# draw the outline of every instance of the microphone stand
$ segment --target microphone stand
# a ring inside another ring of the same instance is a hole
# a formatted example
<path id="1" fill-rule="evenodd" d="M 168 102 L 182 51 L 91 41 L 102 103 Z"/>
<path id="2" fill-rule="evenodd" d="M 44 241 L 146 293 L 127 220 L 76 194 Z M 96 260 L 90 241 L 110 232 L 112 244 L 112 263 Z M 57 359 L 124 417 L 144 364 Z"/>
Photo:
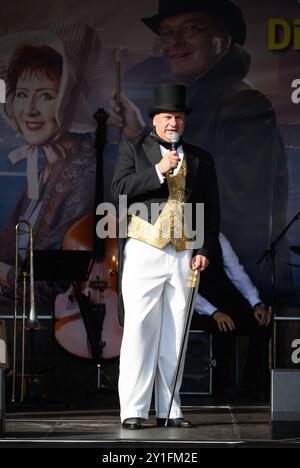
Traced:
<path id="1" fill-rule="evenodd" d="M 261 265 L 262 261 L 270 259 L 271 265 L 271 307 L 273 318 L 272 346 L 272 368 L 276 368 L 276 282 L 275 269 L 276 249 L 277 245 L 295 221 L 300 219 L 300 210 L 291 220 L 278 236 L 270 243 L 269 247 L 265 250 L 257 261 L 257 265 Z"/>

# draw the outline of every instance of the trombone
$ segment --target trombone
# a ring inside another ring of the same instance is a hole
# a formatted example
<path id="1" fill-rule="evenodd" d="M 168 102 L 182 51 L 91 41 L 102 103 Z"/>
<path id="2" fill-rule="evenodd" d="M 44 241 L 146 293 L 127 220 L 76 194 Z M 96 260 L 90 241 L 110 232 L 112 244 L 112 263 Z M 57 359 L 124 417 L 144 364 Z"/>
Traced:
<path id="1" fill-rule="evenodd" d="M 20 293 L 20 288 L 22 297 L 22 323 L 21 346 L 21 379 L 20 402 L 22 402 L 24 398 L 25 357 L 25 329 L 33 330 L 38 327 L 38 321 L 35 309 L 34 284 L 33 253 L 33 235 L 31 223 L 26 220 L 20 220 L 15 226 L 15 270 L 14 293 L 14 305 L 13 328 L 13 366 L 12 389 L 12 396 L 11 400 L 14 404 L 16 396 L 16 378 L 17 332 L 17 314 L 19 305 Z M 21 267 L 22 260 L 21 251 L 29 252 L 29 257 L 28 268 Z M 27 294 L 27 284 L 29 278 L 29 312 L 26 316 Z M 22 283 L 22 288 L 18 287 L 20 282 Z"/>

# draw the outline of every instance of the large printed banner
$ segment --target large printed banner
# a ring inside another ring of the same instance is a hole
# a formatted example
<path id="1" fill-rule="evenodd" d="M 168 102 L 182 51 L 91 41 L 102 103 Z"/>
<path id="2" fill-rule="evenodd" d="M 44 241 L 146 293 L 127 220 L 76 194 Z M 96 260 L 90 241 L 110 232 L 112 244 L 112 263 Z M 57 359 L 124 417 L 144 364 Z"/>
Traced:
<path id="1" fill-rule="evenodd" d="M 171 2 L 151 0 L 111 1 L 92 0 L 28 1 L 11 0 L 0 17 L 0 95 L 1 107 L 0 132 L 0 305 L 3 310 L 10 310 L 13 293 L 15 250 L 15 225 L 22 218 L 32 223 L 34 250 L 63 249 L 67 234 L 74 225 L 94 210 L 94 194 L 96 158 L 94 143 L 96 124 L 93 114 L 100 106 L 112 114 L 107 126 L 108 139 L 103 156 L 104 176 L 98 183 L 104 186 L 104 200 L 111 202 L 110 184 L 118 152 L 119 118 L 116 92 L 119 85 L 122 91 L 119 106 L 123 114 L 123 137 L 134 137 L 147 125 L 152 125 L 146 111 L 153 101 L 153 88 L 157 83 L 180 82 L 187 86 L 189 113 L 184 137 L 189 142 L 203 148 L 212 154 L 219 182 L 221 209 L 221 228 L 231 242 L 247 272 L 267 298 L 270 291 L 270 255 L 258 266 L 257 261 L 285 227 L 300 211 L 300 3 L 296 0 L 268 0 L 263 2 L 244 0 L 237 2 L 243 12 L 245 24 L 233 16 L 226 23 L 224 32 L 225 50 L 212 63 L 211 52 L 205 42 L 206 35 L 218 25 L 209 23 L 206 16 L 191 14 L 189 7 L 193 0 Z M 286 234 L 276 245 L 277 291 L 282 304 L 297 305 L 300 301 L 300 221 L 294 220 Z M 51 305 L 53 298 L 53 287 L 43 281 L 37 285 L 38 302 Z M 156 15 L 169 3 L 181 13 L 159 23 Z M 27 240 L 21 236 L 19 249 L 25 248 Z M 231 38 L 225 34 L 228 27 Z"/>

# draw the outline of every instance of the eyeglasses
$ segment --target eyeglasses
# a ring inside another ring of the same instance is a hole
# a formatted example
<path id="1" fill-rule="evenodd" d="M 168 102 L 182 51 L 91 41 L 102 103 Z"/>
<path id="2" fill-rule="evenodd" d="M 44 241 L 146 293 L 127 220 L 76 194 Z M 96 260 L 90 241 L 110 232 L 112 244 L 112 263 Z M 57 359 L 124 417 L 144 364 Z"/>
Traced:
<path id="1" fill-rule="evenodd" d="M 216 26 L 215 25 L 203 26 L 195 24 L 189 23 L 188 23 L 177 29 L 161 29 L 159 32 L 159 36 L 162 43 L 166 43 L 170 41 L 175 33 L 180 33 L 186 41 L 187 40 L 191 39 L 194 37 L 199 33 L 206 30 L 212 29 Z"/>

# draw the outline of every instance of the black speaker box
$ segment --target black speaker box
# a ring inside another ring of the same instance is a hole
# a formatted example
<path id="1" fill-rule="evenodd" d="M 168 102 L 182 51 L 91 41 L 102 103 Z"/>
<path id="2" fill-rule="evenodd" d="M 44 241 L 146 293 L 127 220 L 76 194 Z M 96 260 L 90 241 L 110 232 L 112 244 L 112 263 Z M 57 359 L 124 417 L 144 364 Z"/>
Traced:
<path id="1" fill-rule="evenodd" d="M 281 436 L 287 434 L 295 436 L 300 436 L 300 370 L 284 369 L 272 369 L 271 384 L 271 421 L 273 434 Z"/>
<path id="2" fill-rule="evenodd" d="M 187 350 L 184 369 L 183 379 L 181 389 L 181 394 L 200 394 L 207 395 L 212 393 L 212 337 L 207 332 L 192 330 L 189 334 Z"/>
<path id="3" fill-rule="evenodd" d="M 276 327 L 277 331 L 276 336 L 276 368 L 283 369 L 300 369 L 300 320 L 281 320 L 276 322 Z"/>
<path id="4" fill-rule="evenodd" d="M 1 366 L 0 369 L 0 437 L 3 437 L 5 434 L 5 385 L 4 370 Z"/>

